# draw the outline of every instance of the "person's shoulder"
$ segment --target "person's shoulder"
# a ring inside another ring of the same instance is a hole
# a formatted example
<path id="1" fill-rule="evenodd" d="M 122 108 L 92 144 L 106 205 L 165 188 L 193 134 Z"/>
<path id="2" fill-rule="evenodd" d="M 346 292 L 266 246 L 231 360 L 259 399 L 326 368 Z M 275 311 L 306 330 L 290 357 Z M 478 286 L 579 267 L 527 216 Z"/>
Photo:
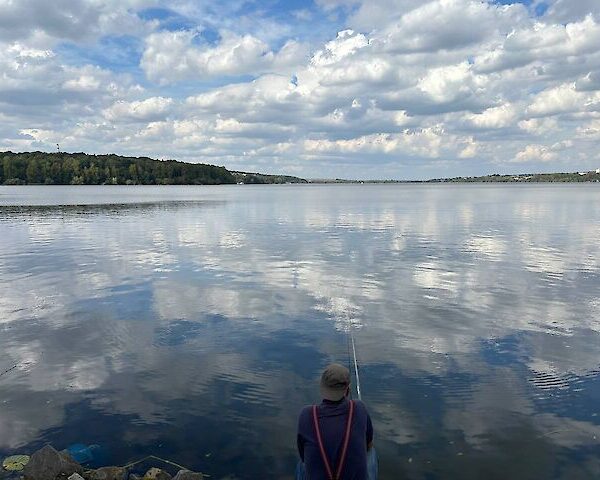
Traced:
<path id="1" fill-rule="evenodd" d="M 355 407 L 356 411 L 359 412 L 366 414 L 368 414 L 368 411 L 366 405 L 360 400 L 353 400 Z"/>
<path id="2" fill-rule="evenodd" d="M 301 418 L 311 416 L 312 414 L 313 405 L 305 405 L 301 410 L 299 416 Z"/>
<path id="3" fill-rule="evenodd" d="M 301 410 L 298 417 L 298 425 L 300 430 L 307 428 L 308 428 L 308 426 L 312 421 L 312 405 L 307 405 L 309 406 L 304 406 Z"/>

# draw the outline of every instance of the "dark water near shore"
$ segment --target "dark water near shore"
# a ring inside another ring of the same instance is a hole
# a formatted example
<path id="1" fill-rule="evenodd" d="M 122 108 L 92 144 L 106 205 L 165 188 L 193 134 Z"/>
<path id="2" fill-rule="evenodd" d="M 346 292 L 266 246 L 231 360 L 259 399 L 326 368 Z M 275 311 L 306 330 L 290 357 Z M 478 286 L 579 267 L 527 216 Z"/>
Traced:
<path id="1" fill-rule="evenodd" d="M 348 364 L 346 329 L 354 327 L 364 400 L 372 413 L 383 479 L 587 479 L 600 477 L 600 188 L 595 185 L 551 186 L 407 185 L 147 187 L 0 187 L 0 371 L 19 365 L 0 377 L 0 456 L 30 452 L 49 441 L 59 449 L 74 443 L 102 445 L 106 462 L 123 464 L 151 453 L 221 478 L 290 478 L 295 464 L 295 419 L 302 405 L 316 401 L 318 372 L 331 360 Z"/>

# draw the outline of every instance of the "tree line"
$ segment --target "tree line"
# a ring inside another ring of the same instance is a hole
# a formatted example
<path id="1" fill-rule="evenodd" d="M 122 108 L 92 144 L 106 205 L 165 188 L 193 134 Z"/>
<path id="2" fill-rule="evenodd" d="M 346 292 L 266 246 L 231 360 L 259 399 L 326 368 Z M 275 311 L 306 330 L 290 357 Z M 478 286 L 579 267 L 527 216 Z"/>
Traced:
<path id="1" fill-rule="evenodd" d="M 600 182 L 600 174 L 595 171 L 588 171 L 590 172 L 558 173 L 528 174 L 508 175 L 497 174 L 475 177 L 459 177 L 443 179 L 437 179 L 429 180 L 430 183 L 520 183 L 573 183 L 596 182 Z"/>
<path id="2" fill-rule="evenodd" d="M 193 164 L 170 160 L 163 161 L 142 157 L 125 157 L 117 155 L 91 155 L 83 153 L 62 153 L 28 152 L 24 153 L 0 152 L 0 184 L 11 185 L 39 184 L 52 185 L 136 185 L 174 185 L 229 184 L 236 183 L 236 178 L 226 168 L 205 164 Z"/>

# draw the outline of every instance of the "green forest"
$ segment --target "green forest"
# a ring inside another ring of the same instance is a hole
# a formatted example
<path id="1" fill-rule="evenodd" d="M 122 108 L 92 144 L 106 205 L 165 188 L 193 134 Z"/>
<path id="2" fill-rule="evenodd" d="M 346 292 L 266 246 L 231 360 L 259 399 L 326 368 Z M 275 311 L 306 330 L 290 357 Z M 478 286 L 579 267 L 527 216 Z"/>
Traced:
<path id="1" fill-rule="evenodd" d="M 236 177 L 225 168 L 206 164 L 193 164 L 171 160 L 163 161 L 155 160 L 145 157 L 126 157 L 115 155 L 91 155 L 83 153 L 56 153 L 34 152 L 22 153 L 0 152 L 0 184 L 11 185 L 38 184 L 53 185 L 101 185 L 105 184 L 120 185 L 160 185 L 229 184 L 236 183 Z"/>

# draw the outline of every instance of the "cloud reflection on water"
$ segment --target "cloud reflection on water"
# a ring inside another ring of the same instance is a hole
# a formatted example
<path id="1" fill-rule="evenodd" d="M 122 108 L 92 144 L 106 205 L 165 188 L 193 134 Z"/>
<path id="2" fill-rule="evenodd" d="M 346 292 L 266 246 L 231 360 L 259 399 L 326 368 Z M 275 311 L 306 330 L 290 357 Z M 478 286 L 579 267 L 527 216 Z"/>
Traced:
<path id="1" fill-rule="evenodd" d="M 162 429 L 175 444 L 186 417 L 198 425 L 216 427 L 214 416 L 227 409 L 220 439 L 233 443 L 211 464 L 230 463 L 242 447 L 231 435 L 253 435 L 253 428 L 292 441 L 275 444 L 264 437 L 255 439 L 266 456 L 282 460 L 293 456 L 293 428 L 298 407 L 311 400 L 315 389 L 309 381 L 328 360 L 346 361 L 345 330 L 355 328 L 363 370 L 366 399 L 373 411 L 388 471 L 405 469 L 402 449 L 417 445 L 428 453 L 441 438 L 454 443 L 457 434 L 479 455 L 493 455 L 500 438 L 527 421 L 528 435 L 560 448 L 578 448 L 593 444 L 600 418 L 591 416 L 590 402 L 579 405 L 588 418 L 572 418 L 568 406 L 578 391 L 549 403 L 534 380 L 541 375 L 570 379 L 567 388 L 578 388 L 597 399 L 599 307 L 595 294 L 600 276 L 598 234 L 599 207 L 587 208 L 596 191 L 557 189 L 539 201 L 537 190 L 490 187 L 331 187 L 315 192 L 315 187 L 264 190 L 223 190 L 211 196 L 227 200 L 210 204 L 182 203 L 167 210 L 155 207 L 104 214 L 99 206 L 91 217 L 59 212 L 0 213 L 0 321 L 3 362 L 32 362 L 31 370 L 0 380 L 8 414 L 0 414 L 0 449 L 12 449 L 50 438 L 70 421 L 64 415 L 79 402 L 86 402 L 93 413 L 133 419 L 119 427 L 130 443 L 151 445 L 163 438 Z M 245 468 L 266 468 L 247 458 Z M 273 197 L 268 203 L 258 198 L 267 190 Z M 443 462 L 457 460 L 443 448 Z M 45 401 L 44 415 L 33 412 Z M 421 474 L 431 468 L 424 459 Z M 180 446 L 182 458 L 192 454 Z"/>

